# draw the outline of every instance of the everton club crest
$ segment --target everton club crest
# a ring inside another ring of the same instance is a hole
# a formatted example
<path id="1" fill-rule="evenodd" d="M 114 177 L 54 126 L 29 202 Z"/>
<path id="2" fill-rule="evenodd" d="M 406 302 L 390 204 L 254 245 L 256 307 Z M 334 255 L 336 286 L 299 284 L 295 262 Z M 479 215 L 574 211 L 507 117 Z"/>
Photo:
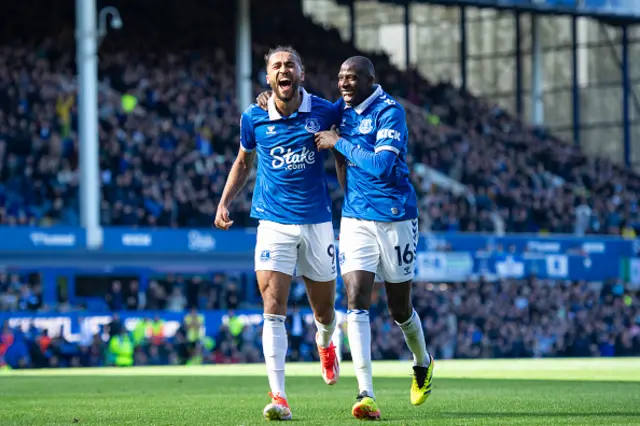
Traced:
<path id="1" fill-rule="evenodd" d="M 372 121 L 370 118 L 366 118 L 361 121 L 360 125 L 359 130 L 361 134 L 367 134 L 371 132 L 373 130 Z"/>

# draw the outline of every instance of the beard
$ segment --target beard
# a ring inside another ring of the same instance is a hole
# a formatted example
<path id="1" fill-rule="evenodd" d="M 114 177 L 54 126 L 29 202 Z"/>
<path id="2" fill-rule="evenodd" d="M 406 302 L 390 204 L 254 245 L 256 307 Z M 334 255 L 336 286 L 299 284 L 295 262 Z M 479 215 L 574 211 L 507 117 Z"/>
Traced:
<path id="1" fill-rule="evenodd" d="M 299 80 L 293 78 L 290 85 L 285 87 L 281 87 L 278 83 L 272 84 L 272 90 L 275 95 L 277 99 L 283 102 L 288 102 L 294 99 L 296 95 L 300 89 Z"/>

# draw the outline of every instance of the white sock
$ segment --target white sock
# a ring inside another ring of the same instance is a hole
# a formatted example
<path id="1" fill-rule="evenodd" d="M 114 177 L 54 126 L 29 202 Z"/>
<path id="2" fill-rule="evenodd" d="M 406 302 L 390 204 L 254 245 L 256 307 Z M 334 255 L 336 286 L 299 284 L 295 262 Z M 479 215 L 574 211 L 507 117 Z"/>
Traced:
<path id="1" fill-rule="evenodd" d="M 372 378 L 371 349 L 371 330 L 368 310 L 349 310 L 347 315 L 348 329 L 348 336 L 351 353 L 359 388 L 359 392 L 366 391 L 369 396 L 374 398 Z"/>
<path id="2" fill-rule="evenodd" d="M 285 388 L 285 363 L 288 346 L 287 332 L 285 325 L 286 316 L 270 314 L 263 314 L 264 320 L 262 338 L 263 352 L 265 360 L 270 388 L 272 393 L 275 395 L 279 394 L 286 399 Z"/>
<path id="3" fill-rule="evenodd" d="M 332 337 L 336 327 L 336 317 L 334 311 L 334 316 L 333 320 L 330 324 L 326 325 L 321 323 L 315 318 L 315 323 L 318 331 L 317 338 L 317 344 L 326 349 L 330 344 L 332 340 Z"/>
<path id="4" fill-rule="evenodd" d="M 420 318 L 415 310 L 414 310 L 410 318 L 404 323 L 397 323 L 403 332 L 405 340 L 414 357 L 414 365 L 427 367 L 430 362 L 430 360 L 426 346 L 423 329 Z"/>

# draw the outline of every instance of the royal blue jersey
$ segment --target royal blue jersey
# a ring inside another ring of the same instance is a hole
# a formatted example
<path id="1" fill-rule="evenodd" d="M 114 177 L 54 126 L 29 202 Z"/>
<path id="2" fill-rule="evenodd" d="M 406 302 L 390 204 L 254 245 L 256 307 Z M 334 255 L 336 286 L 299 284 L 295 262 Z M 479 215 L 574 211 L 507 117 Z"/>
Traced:
<path id="1" fill-rule="evenodd" d="M 366 169 L 358 166 L 352 161 L 347 160 L 346 187 L 342 216 L 379 222 L 389 222 L 402 221 L 417 218 L 418 214 L 416 191 L 410 180 L 408 167 L 406 163 L 408 133 L 404 108 L 396 101 L 383 91 L 378 85 L 373 94 L 359 105 L 352 108 L 346 107 L 344 101 L 340 100 L 333 106 L 342 113 L 340 128 L 341 135 L 345 143 L 353 144 L 371 155 L 385 151 L 394 153 L 393 163 L 390 173 L 384 176 L 377 175 Z M 337 144 L 336 149 L 340 150 Z"/>
<path id="2" fill-rule="evenodd" d="M 335 106 L 328 101 L 309 94 L 302 88 L 302 99 L 299 109 L 289 117 L 281 117 L 276 108 L 272 97 L 268 102 L 268 112 L 253 104 L 241 116 L 240 144 L 242 149 L 246 151 L 257 150 L 258 166 L 251 211 L 251 217 L 283 224 L 312 224 L 332 221 L 331 202 L 325 171 L 324 162 L 327 152 L 318 153 L 314 140 L 314 133 L 328 129 L 339 121 Z"/>

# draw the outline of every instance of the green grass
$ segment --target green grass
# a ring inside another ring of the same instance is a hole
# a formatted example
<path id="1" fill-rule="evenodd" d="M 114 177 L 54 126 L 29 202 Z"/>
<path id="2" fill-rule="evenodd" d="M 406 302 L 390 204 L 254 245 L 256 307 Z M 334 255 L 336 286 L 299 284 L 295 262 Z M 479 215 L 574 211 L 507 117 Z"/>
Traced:
<path id="1" fill-rule="evenodd" d="M 605 359 L 565 360 L 436 361 L 433 395 L 422 407 L 414 407 L 409 404 L 410 363 L 381 362 L 374 365 L 374 384 L 384 423 L 391 425 L 542 425 L 601 425 L 640 424 L 640 359 Z M 261 413 L 267 401 L 267 384 L 263 365 L 225 366 L 198 367 L 145 367 L 126 369 L 41 370 L 0 372 L 0 425 L 190 425 L 263 425 Z M 319 366 L 314 364 L 292 364 L 287 367 L 287 391 L 294 417 L 293 425 L 346 425 L 359 423 L 349 415 L 357 390 L 351 364 L 343 363 L 341 381 L 334 387 L 326 386 L 319 375 Z"/>

